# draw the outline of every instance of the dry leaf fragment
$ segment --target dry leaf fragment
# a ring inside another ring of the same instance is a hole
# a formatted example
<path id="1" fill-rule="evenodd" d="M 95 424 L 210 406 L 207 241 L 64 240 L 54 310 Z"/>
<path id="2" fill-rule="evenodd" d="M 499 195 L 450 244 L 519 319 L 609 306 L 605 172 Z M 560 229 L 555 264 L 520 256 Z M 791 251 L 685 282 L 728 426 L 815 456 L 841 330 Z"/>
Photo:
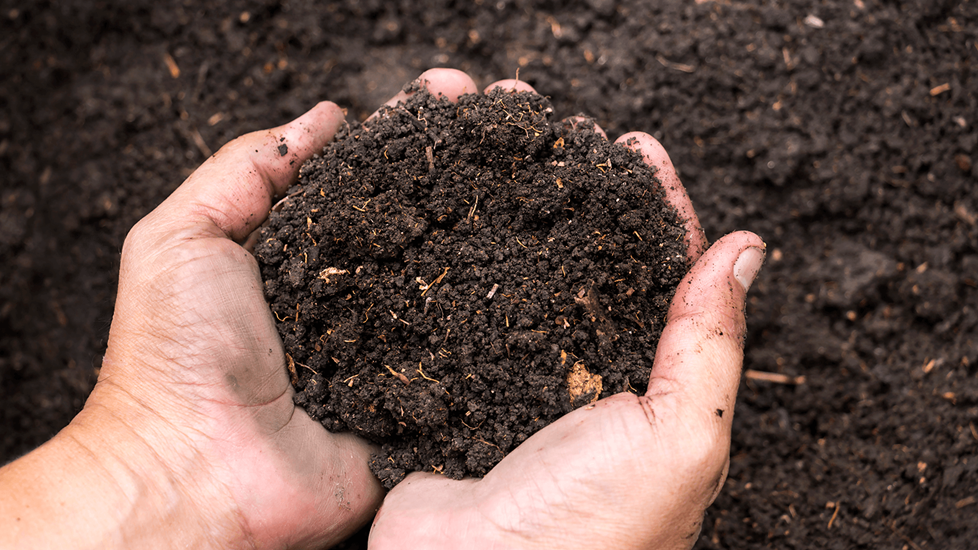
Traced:
<path id="1" fill-rule="evenodd" d="M 586 403 L 593 403 L 598 399 L 602 390 L 602 376 L 590 373 L 586 368 L 583 361 L 579 361 L 574 364 L 568 373 L 566 379 L 571 403 L 574 407 Z"/>
<path id="2" fill-rule="evenodd" d="M 329 267 L 319 272 L 318 278 L 324 280 L 324 282 L 328 284 L 331 282 L 329 277 L 337 276 L 350 273 L 348 270 L 333 267 Z"/>

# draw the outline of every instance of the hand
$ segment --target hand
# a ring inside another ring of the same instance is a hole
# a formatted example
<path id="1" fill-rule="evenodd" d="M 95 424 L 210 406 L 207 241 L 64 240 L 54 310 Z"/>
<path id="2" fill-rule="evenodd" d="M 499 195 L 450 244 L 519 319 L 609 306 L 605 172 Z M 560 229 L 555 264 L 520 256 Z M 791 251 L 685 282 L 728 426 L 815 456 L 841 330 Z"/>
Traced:
<path id="1" fill-rule="evenodd" d="M 645 396 L 620 393 L 568 414 L 527 440 L 495 467 L 484 479 L 455 481 L 434 474 L 412 473 L 388 494 L 370 532 L 370 548 L 588 548 L 689 548 L 697 541 L 704 512 L 722 488 L 729 462 L 730 432 L 743 355 L 745 293 L 763 262 L 764 244 L 756 235 L 744 232 L 728 235 L 706 250 L 706 241 L 688 198 L 664 149 L 649 134 L 631 133 L 617 140 L 642 152 L 647 163 L 658 166 L 666 197 L 687 221 L 689 260 L 695 263 L 675 293 Z M 502 81 L 489 86 L 533 91 L 524 82 Z M 429 87 L 437 87 L 442 73 L 428 73 Z"/>
<path id="2" fill-rule="evenodd" d="M 285 192 L 303 162 L 330 140 L 345 120 L 338 106 L 325 102 L 286 126 L 247 135 L 226 145 L 192 174 L 176 192 L 132 229 L 123 248 L 118 296 L 107 349 L 97 384 L 81 413 L 56 439 L 0 471 L 0 536 L 1 547 L 164 547 L 271 548 L 318 547 L 338 542 L 367 522 L 380 504 L 383 490 L 367 466 L 372 447 L 350 434 L 332 434 L 295 407 L 281 343 L 264 297 L 255 259 L 240 245 L 265 219 L 274 198 Z"/>

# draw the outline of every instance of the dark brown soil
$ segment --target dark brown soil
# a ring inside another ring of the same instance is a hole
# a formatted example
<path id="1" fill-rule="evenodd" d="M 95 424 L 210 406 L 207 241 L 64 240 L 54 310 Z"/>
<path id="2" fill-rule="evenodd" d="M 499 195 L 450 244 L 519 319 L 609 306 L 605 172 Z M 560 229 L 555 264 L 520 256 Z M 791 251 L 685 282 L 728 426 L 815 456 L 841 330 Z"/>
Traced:
<path id="1" fill-rule="evenodd" d="M 301 171 L 299 182 L 271 216 L 256 249 L 268 298 L 284 343 L 299 404 L 331 431 L 350 431 L 383 445 L 370 466 L 389 489 L 412 471 L 436 471 L 456 479 L 484 475 L 517 445 L 570 410 L 623 391 L 645 393 L 669 301 L 687 268 L 683 225 L 662 199 L 661 185 L 639 154 L 613 144 L 582 122 L 575 127 L 554 122 L 549 101 L 533 93 L 497 90 L 487 95 L 463 95 L 456 104 L 421 92 L 363 125 L 355 124 Z"/>
<path id="2" fill-rule="evenodd" d="M 978 541 L 978 261 L 978 96 L 978 3 L 946 0 L 576 1 L 415 2 L 230 0 L 222 3 L 66 0 L 58 2 L 0 0 L 0 347 L 0 461 L 36 447 L 67 423 L 84 402 L 100 363 L 112 310 L 120 246 L 128 229 L 167 195 L 213 150 L 243 132 L 281 124 L 323 99 L 335 100 L 360 121 L 428 66 L 454 66 L 470 72 L 481 85 L 516 74 L 550 97 L 557 117 L 587 112 L 614 137 L 632 129 L 655 134 L 669 150 L 711 239 L 735 229 L 753 229 L 769 243 L 768 262 L 750 292 L 746 368 L 806 378 L 802 385 L 785 385 L 744 378 L 735 416 L 730 479 L 707 516 L 697 548 L 965 549 Z"/>

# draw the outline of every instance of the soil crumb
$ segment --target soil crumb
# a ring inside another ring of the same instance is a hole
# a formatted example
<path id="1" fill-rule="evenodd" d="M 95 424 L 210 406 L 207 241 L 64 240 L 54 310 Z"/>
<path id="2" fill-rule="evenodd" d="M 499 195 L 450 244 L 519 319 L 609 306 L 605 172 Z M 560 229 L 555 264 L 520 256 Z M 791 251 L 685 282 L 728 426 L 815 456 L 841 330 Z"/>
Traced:
<path id="1" fill-rule="evenodd" d="M 517 445 L 570 410 L 618 392 L 644 393 L 670 298 L 688 267 L 681 219 L 663 200 L 660 184 L 639 154 L 603 139 L 588 121 L 575 125 L 554 121 L 549 100 L 536 94 L 498 90 L 485 95 L 466 95 L 455 104 L 421 91 L 364 123 L 352 125 L 302 169 L 299 180 L 273 212 L 256 249 L 268 298 L 284 343 L 298 404 L 331 431 L 349 431 L 382 445 L 370 466 L 386 487 L 392 487 L 412 471 L 436 472 L 455 478 L 484 475 Z"/>

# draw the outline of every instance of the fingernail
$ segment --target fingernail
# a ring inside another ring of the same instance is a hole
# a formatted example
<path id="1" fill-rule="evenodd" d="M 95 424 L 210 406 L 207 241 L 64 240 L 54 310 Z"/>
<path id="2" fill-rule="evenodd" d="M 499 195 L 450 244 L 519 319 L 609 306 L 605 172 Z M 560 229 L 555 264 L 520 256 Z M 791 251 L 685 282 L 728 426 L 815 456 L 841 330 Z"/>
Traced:
<path id="1" fill-rule="evenodd" d="M 750 247 L 741 252 L 734 265 L 733 272 L 734 276 L 742 285 L 745 291 L 749 289 L 760 269 L 763 263 L 765 256 L 765 252 L 761 249 L 757 247 Z"/>

